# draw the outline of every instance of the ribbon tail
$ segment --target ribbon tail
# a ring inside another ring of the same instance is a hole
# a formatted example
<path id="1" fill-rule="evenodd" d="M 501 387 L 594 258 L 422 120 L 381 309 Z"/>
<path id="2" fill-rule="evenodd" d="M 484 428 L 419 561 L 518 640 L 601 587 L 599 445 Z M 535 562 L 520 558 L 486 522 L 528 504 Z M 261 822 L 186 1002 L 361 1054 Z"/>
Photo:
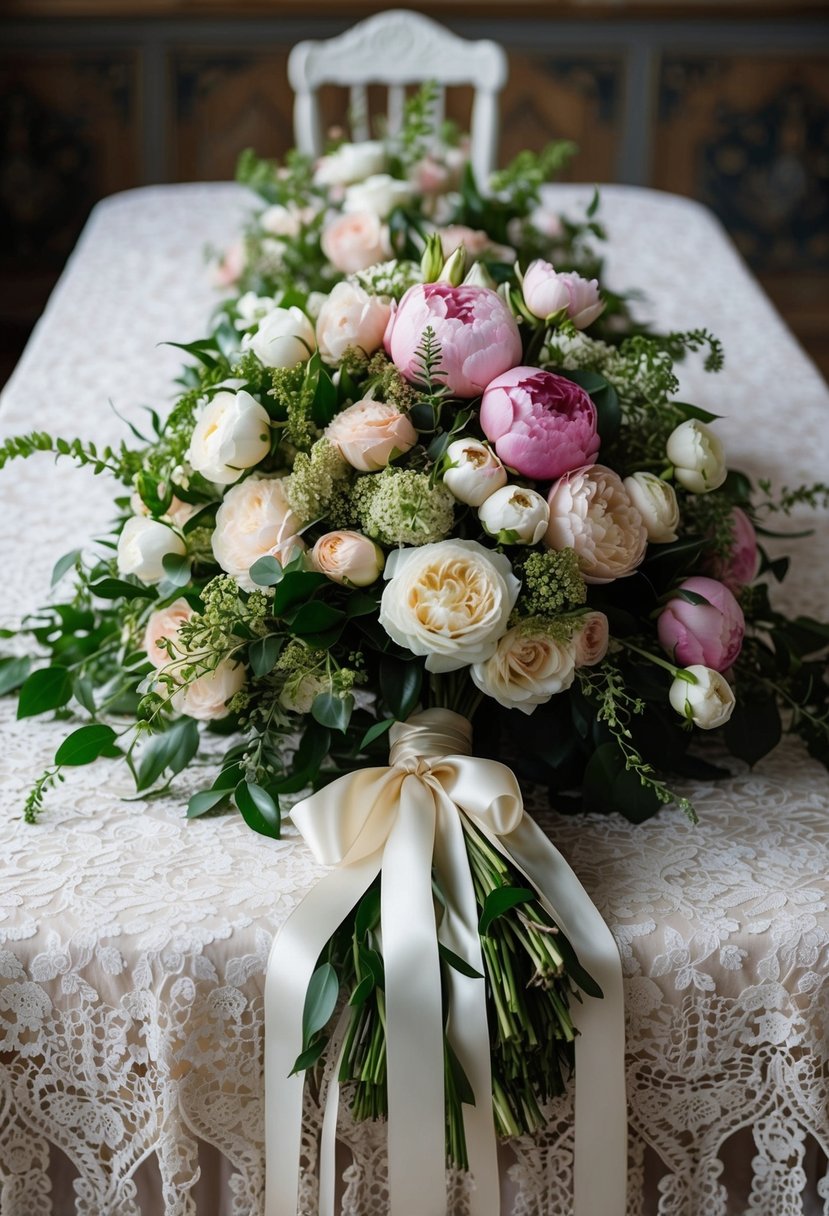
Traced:
<path id="1" fill-rule="evenodd" d="M 447 1034 L 474 1093 L 475 1105 L 464 1105 L 463 1112 L 469 1167 L 474 1179 L 474 1189 L 470 1197 L 470 1216 L 500 1216 L 500 1188 L 497 1141 L 493 1112 L 490 1043 L 486 1004 L 485 979 L 462 975 L 454 967 L 446 967 L 450 1011 Z M 478 928 L 478 913 L 460 814 L 451 799 L 438 787 L 438 830 L 436 836 L 435 861 L 447 902 L 447 911 L 440 928 L 440 940 L 483 976 L 484 968 Z"/>
<path id="2" fill-rule="evenodd" d="M 446 1216 L 444 1086 L 443 1064 L 444 1052 L 440 976 L 431 875 L 436 815 L 435 799 L 431 789 L 415 775 L 407 775 L 401 786 L 398 814 L 384 850 L 381 889 L 381 918 L 385 975 L 388 1096 L 388 1161 L 391 1216 Z"/>
<path id="3" fill-rule="evenodd" d="M 300 1174 L 304 1073 L 289 1075 L 302 1048 L 302 1021 L 306 991 L 318 958 L 329 939 L 379 872 L 382 857 L 379 852 L 358 863 L 329 873 L 305 896 L 282 927 L 273 944 L 267 966 L 265 981 L 265 1120 L 266 1176 L 265 1216 L 296 1216 L 298 1209 L 298 1191 Z"/>
<path id="4" fill-rule="evenodd" d="M 520 868 L 544 897 L 558 924 L 573 946 L 583 966 L 602 988 L 603 999 L 588 997 L 571 1013 L 578 1032 L 575 1045 L 575 1185 L 574 1216 L 624 1216 L 626 1209 L 627 1143 L 627 1112 L 625 1070 L 625 1032 L 621 962 L 616 943 L 606 923 L 570 867 L 535 822 L 526 814 L 517 828 L 495 845 Z"/>

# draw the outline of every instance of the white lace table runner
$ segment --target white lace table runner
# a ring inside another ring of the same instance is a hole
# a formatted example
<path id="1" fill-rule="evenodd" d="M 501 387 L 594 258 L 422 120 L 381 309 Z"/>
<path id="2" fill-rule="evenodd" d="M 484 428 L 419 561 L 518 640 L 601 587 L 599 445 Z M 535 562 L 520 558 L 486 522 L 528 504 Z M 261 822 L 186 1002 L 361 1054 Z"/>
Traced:
<path id="1" fill-rule="evenodd" d="M 263 1189 L 261 1052 L 263 975 L 272 934 L 315 878 L 317 868 L 288 825 L 284 841 L 268 843 L 233 816 L 186 823 L 182 807 L 205 777 L 191 771 L 164 800 L 135 801 L 124 771 L 103 762 L 71 773 L 49 800 L 40 827 L 25 826 L 19 813 L 28 789 L 68 729 L 42 719 L 15 722 L 13 699 L 0 700 L 0 1205 L 3 1216 L 135 1216 L 140 1211 L 176 1216 L 210 1213 L 261 1214 Z M 673 809 L 636 828 L 613 816 L 560 817 L 536 810 L 617 935 L 626 972 L 631 1177 L 628 1216 L 797 1216 L 829 1212 L 829 781 L 798 745 L 785 745 L 750 773 L 736 764 L 733 781 L 690 787 L 702 820 L 694 829 Z M 156 343 L 201 337 L 212 305 L 202 248 L 230 240 L 250 199 L 236 186 L 153 187 L 116 197 L 99 206 L 1 402 L 3 432 L 34 428 L 114 442 L 123 431 L 107 400 L 135 419 L 140 403 L 165 408 L 181 353 Z M 661 328 L 709 326 L 726 342 L 727 372 L 715 378 L 690 365 L 683 374 L 686 397 L 727 416 L 721 427 L 734 465 L 792 483 L 826 474 L 829 392 L 737 258 L 716 222 L 695 204 L 653 192 L 613 186 L 604 192 L 603 210 L 611 236 L 608 276 L 612 286 L 642 285 Z M 112 485 L 42 456 L 0 474 L 0 618 L 12 622 L 43 600 L 54 559 L 106 525 Z M 542 1141 L 515 1144 L 505 1210 L 516 1216 L 567 1216 L 571 1181 L 570 1108 L 561 1102 Z M 383 1129 L 344 1127 L 344 1212 L 349 1216 L 385 1216 Z M 799 543 L 799 560 L 782 597 L 799 610 L 826 614 L 829 531 L 822 519 L 817 537 Z M 164 1200 L 141 1208 L 138 1181 L 154 1154 Z M 200 1143 L 202 1169 L 215 1170 L 218 1149 L 230 1178 L 198 1183 Z M 582 187 L 555 188 L 564 209 L 591 193 Z M 466 1212 L 463 1182 L 454 1180 L 453 1215 Z M 314 1164 L 313 1106 L 309 1103 L 308 1163 Z M 73 1179 L 51 1191 L 50 1174 Z"/>

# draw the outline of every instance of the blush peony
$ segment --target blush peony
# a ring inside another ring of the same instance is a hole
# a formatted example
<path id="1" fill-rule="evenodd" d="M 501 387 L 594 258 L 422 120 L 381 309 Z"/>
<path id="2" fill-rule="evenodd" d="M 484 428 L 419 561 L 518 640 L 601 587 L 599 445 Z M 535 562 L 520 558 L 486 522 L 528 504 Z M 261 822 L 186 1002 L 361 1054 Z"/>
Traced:
<path id="1" fill-rule="evenodd" d="M 554 483 L 549 495 L 550 520 L 545 538 L 548 547 L 558 550 L 570 547 L 575 550 L 583 577 L 587 583 L 601 584 L 632 574 L 644 557 L 647 543 L 647 533 L 641 514 L 633 505 L 618 474 L 602 465 L 593 465 L 567 474 Z"/>

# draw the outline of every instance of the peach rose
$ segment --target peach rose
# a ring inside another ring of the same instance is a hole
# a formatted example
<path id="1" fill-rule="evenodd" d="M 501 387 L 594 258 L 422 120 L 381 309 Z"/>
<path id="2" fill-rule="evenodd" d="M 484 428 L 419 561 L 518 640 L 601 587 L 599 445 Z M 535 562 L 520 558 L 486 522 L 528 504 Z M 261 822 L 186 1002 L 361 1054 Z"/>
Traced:
<path id="1" fill-rule="evenodd" d="M 169 652 L 159 644 L 164 640 L 176 646 L 177 637 L 180 626 L 192 617 L 193 610 L 185 599 L 179 598 L 165 608 L 152 612 L 148 620 L 143 641 L 143 647 L 152 665 L 159 669 L 171 662 Z"/>
<path id="2" fill-rule="evenodd" d="M 361 472 L 376 472 L 386 467 L 395 452 L 401 454 L 410 450 L 417 441 L 417 433 L 408 418 L 392 405 L 365 398 L 348 407 L 334 418 L 325 430 L 325 438 L 339 450 L 345 462 Z"/>
<path id="3" fill-rule="evenodd" d="M 172 708 L 178 712 L 198 720 L 206 721 L 224 717 L 227 713 L 227 704 L 245 683 L 246 673 L 244 665 L 225 658 L 217 666 L 215 670 L 206 673 L 178 689 L 171 697 Z"/>
<path id="4" fill-rule="evenodd" d="M 323 302 L 318 314 L 316 328 L 317 344 L 320 355 L 327 363 L 338 364 L 347 348 L 353 346 L 359 347 L 367 354 L 371 354 L 381 347 L 391 311 L 390 303 L 382 297 L 369 294 L 365 289 L 354 283 L 339 282 Z"/>
<path id="5" fill-rule="evenodd" d="M 375 582 L 383 569 L 385 558 L 382 550 L 367 537 L 356 531 L 343 530 L 326 533 L 316 542 L 310 554 L 310 560 L 313 567 L 337 583 L 360 587 L 368 586 Z"/>
<path id="6" fill-rule="evenodd" d="M 546 703 L 553 696 L 569 688 L 573 681 L 576 663 L 574 643 L 559 643 L 545 632 L 518 625 L 511 629 L 499 639 L 495 651 L 487 661 L 473 665 L 471 669 L 472 680 L 480 690 L 506 708 L 516 708 L 529 715 L 540 704 Z"/>
<path id="7" fill-rule="evenodd" d="M 255 586 L 248 573 L 255 561 L 266 555 L 274 556 L 284 566 L 306 546 L 298 534 L 302 524 L 290 507 L 286 497 L 283 478 L 253 475 L 228 490 L 216 516 L 216 525 L 212 540 L 213 554 L 222 569 L 233 576 L 243 589 L 254 590 Z"/>
<path id="8" fill-rule="evenodd" d="M 605 614 L 599 611 L 588 612 L 582 619 L 583 622 L 581 628 L 574 638 L 576 667 L 593 666 L 601 662 L 607 653 L 609 641 L 609 629 L 608 620 Z"/>
<path id="9" fill-rule="evenodd" d="M 376 215 L 369 212 L 353 212 L 339 216 L 328 223 L 321 233 L 321 246 L 325 255 L 338 271 L 346 274 L 357 272 L 391 257 L 392 253 L 388 229 Z"/>
<path id="10" fill-rule="evenodd" d="M 596 464 L 566 474 L 553 484 L 549 494 L 550 520 L 544 542 L 550 548 L 558 550 L 570 547 L 576 551 L 585 582 L 599 584 L 632 574 L 644 557 L 647 543 L 647 533 L 641 514 L 633 505 L 619 476 L 609 468 Z"/>

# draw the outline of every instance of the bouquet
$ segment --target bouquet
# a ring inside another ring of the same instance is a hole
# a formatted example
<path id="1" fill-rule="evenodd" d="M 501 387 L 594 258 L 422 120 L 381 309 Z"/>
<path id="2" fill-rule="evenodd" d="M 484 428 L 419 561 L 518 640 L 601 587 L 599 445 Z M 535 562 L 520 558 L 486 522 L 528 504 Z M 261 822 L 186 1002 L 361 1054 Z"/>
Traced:
<path id="1" fill-rule="evenodd" d="M 547 786 L 554 805 L 647 817 L 674 800 L 693 818 L 691 802 L 672 792 L 669 775 L 719 777 L 724 751 L 753 764 L 790 728 L 824 764 L 829 763 L 829 686 L 824 678 L 828 625 L 777 611 L 768 587 L 788 566 L 761 548 L 773 513 L 827 501 L 826 485 L 773 491 L 728 468 L 713 414 L 677 398 L 676 361 L 700 350 L 711 373 L 723 366 L 721 345 L 704 329 L 658 336 L 633 325 L 626 300 L 599 288 L 597 201 L 579 222 L 545 208 L 541 184 L 570 157 L 569 144 L 521 156 L 480 192 L 453 133 L 431 134 L 428 90 L 410 103 L 398 137 L 336 147 L 315 163 L 295 154 L 279 167 L 244 154 L 239 175 L 264 201 L 239 242 L 221 256 L 216 279 L 235 293 L 218 307 L 209 337 L 181 346 L 190 358 L 168 416 L 153 411 L 117 449 L 37 432 L 4 441 L 0 464 L 46 450 L 113 475 L 124 486 L 111 539 L 59 559 L 52 583 L 73 589 L 20 627 L 38 656 L 2 660 L 0 689 L 19 689 L 19 715 L 82 715 L 27 798 L 26 817 L 34 822 L 65 768 L 107 758 L 124 760 L 146 798 L 162 792 L 202 752 L 214 760 L 212 776 L 186 807 L 190 818 L 235 808 L 257 833 L 278 837 L 282 813 L 303 792 L 318 791 L 294 812 L 298 822 L 320 807 L 331 781 L 377 774 L 392 741 L 393 764 L 429 783 L 438 810 L 456 798 L 474 915 L 474 941 L 467 951 L 446 944 L 456 899 L 437 851 L 428 876 L 428 908 L 446 1032 L 442 1067 L 447 1158 L 468 1164 L 464 1114 L 477 1096 L 453 1039 L 447 1001 L 459 978 L 484 980 L 494 1126 L 502 1136 L 535 1130 L 573 1067 L 575 1004 L 602 993 L 544 883 L 502 841 L 493 806 L 521 804 L 516 786 L 478 816 L 458 792 L 462 757 L 470 751 L 507 760 L 521 778 Z M 315 956 L 294 1068 L 318 1070 L 332 1051 L 357 1119 L 388 1112 L 386 946 L 380 907 L 389 887 L 375 871 Z M 715 765 L 699 744 L 712 730 L 720 743 Z M 354 804 L 380 796 L 365 784 Z M 335 859 L 349 861 L 352 839 Z"/>

